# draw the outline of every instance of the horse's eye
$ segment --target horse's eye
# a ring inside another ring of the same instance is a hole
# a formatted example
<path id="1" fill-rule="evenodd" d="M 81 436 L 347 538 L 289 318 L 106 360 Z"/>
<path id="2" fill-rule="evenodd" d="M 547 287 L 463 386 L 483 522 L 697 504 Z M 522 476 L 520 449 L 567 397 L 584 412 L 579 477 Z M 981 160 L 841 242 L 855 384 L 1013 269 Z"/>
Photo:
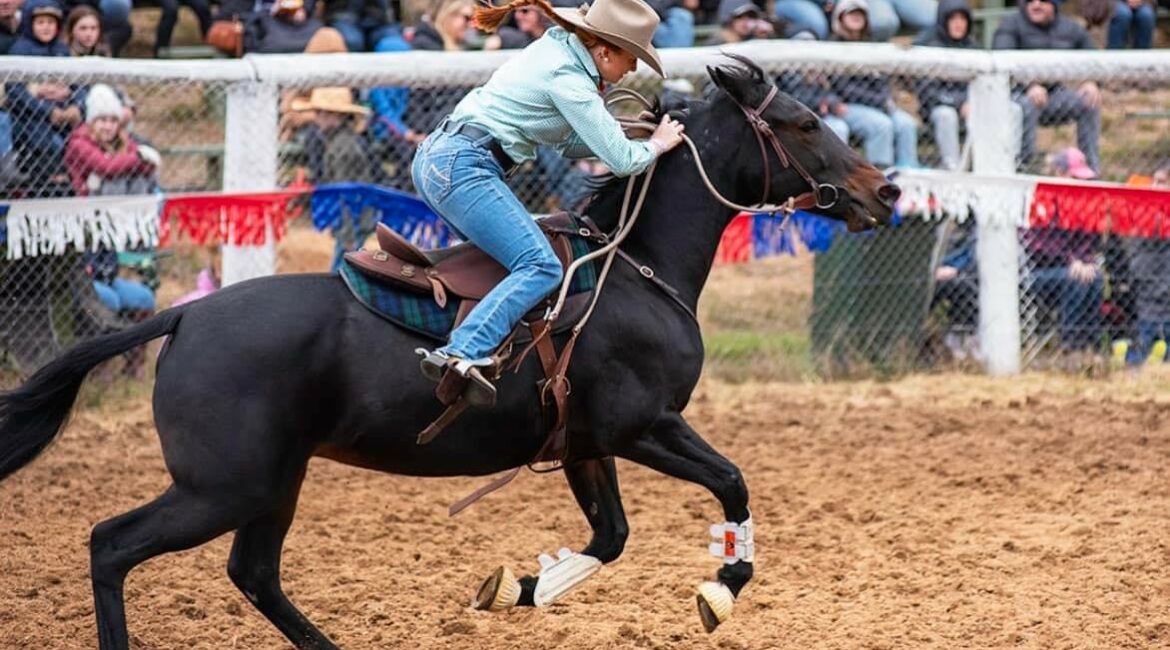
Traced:
<path id="1" fill-rule="evenodd" d="M 820 125 L 819 121 L 814 119 L 804 122 L 799 126 L 800 130 L 807 133 L 811 133 L 816 131 L 819 129 Z"/>

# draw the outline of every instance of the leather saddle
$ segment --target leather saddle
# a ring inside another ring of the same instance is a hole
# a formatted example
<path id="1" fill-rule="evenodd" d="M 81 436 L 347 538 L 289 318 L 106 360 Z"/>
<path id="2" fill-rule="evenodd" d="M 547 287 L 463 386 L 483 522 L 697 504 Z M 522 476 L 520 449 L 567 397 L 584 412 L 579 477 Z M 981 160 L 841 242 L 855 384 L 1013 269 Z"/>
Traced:
<path id="1" fill-rule="evenodd" d="M 429 294 L 441 309 L 453 297 L 461 300 L 456 326 L 460 323 L 473 306 L 508 275 L 508 271 L 493 258 L 472 244 L 466 243 L 443 249 L 422 250 L 385 225 L 380 223 L 375 230 L 380 250 L 364 250 L 345 254 L 345 259 L 358 271 L 402 290 L 420 294 Z M 604 236 L 591 222 L 567 212 L 560 212 L 538 219 L 537 223 L 548 238 L 555 254 L 566 269 L 574 258 L 571 237 L 583 237 L 598 240 Z"/>
<path id="2" fill-rule="evenodd" d="M 345 260 L 362 272 L 405 290 L 420 293 L 431 293 L 435 303 L 444 308 L 451 296 L 463 299 L 464 304 L 478 302 L 508 275 L 508 270 L 486 253 L 469 243 L 462 243 L 452 247 L 432 250 L 422 250 L 391 229 L 379 222 L 377 230 L 379 250 L 363 250 L 345 254 Z M 573 262 L 572 236 L 595 236 L 600 234 L 595 228 L 569 213 L 556 213 L 537 220 L 564 269 Z"/>

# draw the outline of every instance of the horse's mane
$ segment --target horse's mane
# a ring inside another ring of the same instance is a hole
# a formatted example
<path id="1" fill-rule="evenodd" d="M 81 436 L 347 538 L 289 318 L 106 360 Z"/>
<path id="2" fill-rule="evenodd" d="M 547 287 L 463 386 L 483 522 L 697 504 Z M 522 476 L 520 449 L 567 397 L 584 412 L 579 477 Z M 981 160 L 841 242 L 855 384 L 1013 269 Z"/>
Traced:
<path id="1" fill-rule="evenodd" d="M 765 82 L 766 76 L 763 70 L 756 64 L 744 56 L 732 53 L 723 53 L 729 58 L 733 59 L 736 63 L 707 68 L 711 81 L 705 89 L 701 100 L 679 100 L 664 102 L 662 96 L 655 96 L 649 111 L 654 115 L 650 121 L 657 123 L 666 112 L 677 118 L 684 118 L 689 114 L 692 105 L 711 101 L 720 94 L 728 94 L 722 83 L 733 84 L 748 87 Z M 624 192 L 627 179 L 608 173 L 590 176 L 585 181 L 585 186 L 590 194 L 576 206 L 584 213 L 615 192 Z"/>

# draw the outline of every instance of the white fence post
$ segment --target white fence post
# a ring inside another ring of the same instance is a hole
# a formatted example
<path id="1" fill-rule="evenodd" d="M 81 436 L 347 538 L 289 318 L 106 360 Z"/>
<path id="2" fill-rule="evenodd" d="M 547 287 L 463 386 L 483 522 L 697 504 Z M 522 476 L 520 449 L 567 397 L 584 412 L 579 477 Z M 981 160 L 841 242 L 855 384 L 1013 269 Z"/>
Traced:
<path id="1" fill-rule="evenodd" d="M 228 84 L 225 133 L 225 146 L 222 187 L 225 192 L 270 191 L 276 188 L 278 125 L 278 90 L 276 84 L 248 81 Z M 252 278 L 274 274 L 276 257 L 273 231 L 270 225 L 267 229 L 265 244 L 258 246 L 237 246 L 228 244 L 222 245 L 223 285 L 227 285 Z"/>
<path id="2" fill-rule="evenodd" d="M 1019 300 L 1019 247 L 1018 232 L 1019 214 L 995 214 L 988 210 L 980 210 L 976 215 L 976 252 L 979 282 L 979 338 L 988 374 L 997 376 L 1017 374 L 1021 365 L 1021 338 Z M 1006 72 L 977 75 L 970 85 L 971 117 L 968 131 L 972 140 L 973 170 L 976 175 L 1011 175 L 1015 173 L 1015 160 L 1019 137 L 1016 113 L 1013 109 L 1010 91 L 1010 77 Z"/>

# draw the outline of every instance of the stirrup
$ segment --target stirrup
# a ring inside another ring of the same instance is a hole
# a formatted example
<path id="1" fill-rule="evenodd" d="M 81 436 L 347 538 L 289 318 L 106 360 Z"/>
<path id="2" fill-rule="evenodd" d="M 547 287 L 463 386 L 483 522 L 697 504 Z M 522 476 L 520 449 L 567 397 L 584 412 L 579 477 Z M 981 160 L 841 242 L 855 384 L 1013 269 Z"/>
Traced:
<path id="1" fill-rule="evenodd" d="M 440 350 L 429 351 L 424 348 L 417 348 L 414 352 L 423 358 L 420 361 L 420 369 L 423 375 L 429 380 L 437 384 L 440 381 L 445 371 L 453 360 L 451 356 Z"/>
<path id="2" fill-rule="evenodd" d="M 468 379 L 469 383 L 464 393 L 465 397 L 471 405 L 481 407 L 489 407 L 494 406 L 497 396 L 496 386 L 486 377 L 481 373 L 481 368 L 492 367 L 495 363 L 494 359 L 489 358 L 474 360 L 454 359 L 451 368 L 460 375 Z"/>

